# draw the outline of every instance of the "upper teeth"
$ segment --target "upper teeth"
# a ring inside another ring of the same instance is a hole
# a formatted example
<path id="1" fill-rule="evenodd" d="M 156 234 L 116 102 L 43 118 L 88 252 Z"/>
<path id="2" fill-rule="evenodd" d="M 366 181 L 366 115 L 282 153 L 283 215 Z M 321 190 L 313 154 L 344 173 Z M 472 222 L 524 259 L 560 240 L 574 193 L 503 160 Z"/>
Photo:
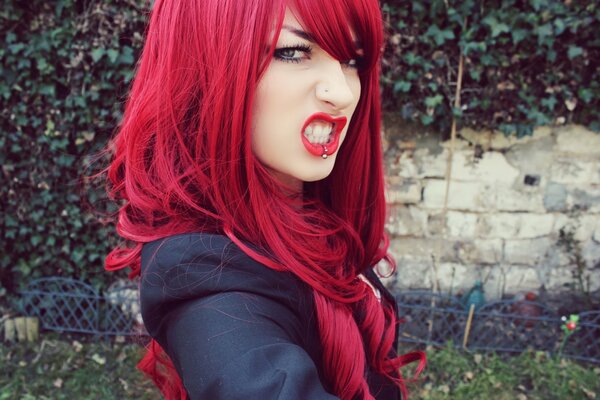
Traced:
<path id="1" fill-rule="evenodd" d="M 308 126 L 304 131 L 304 134 L 308 139 L 311 143 L 322 144 L 326 144 L 329 140 L 329 136 L 333 129 L 333 124 L 327 122 L 321 121 L 315 121 Z"/>

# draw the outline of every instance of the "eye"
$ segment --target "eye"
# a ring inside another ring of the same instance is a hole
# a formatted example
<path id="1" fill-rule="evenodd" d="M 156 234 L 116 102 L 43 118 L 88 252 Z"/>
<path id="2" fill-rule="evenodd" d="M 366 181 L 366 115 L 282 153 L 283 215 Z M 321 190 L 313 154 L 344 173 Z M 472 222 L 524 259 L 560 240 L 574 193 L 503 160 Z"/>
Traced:
<path id="1" fill-rule="evenodd" d="M 364 67 L 365 61 L 365 57 L 364 50 L 360 47 L 355 50 L 354 58 L 348 59 L 350 60 L 341 61 L 341 64 L 345 67 L 357 70 L 362 70 Z"/>
<path id="2" fill-rule="evenodd" d="M 349 68 L 359 70 L 362 68 L 363 64 L 363 57 L 358 56 L 358 57 L 350 59 L 351 60 L 341 61 L 341 65 L 347 68 Z"/>
<path id="3" fill-rule="evenodd" d="M 358 60 L 356 59 L 349 59 L 351 60 L 343 61 L 342 60 L 341 64 L 349 68 L 358 68 Z"/>
<path id="4" fill-rule="evenodd" d="M 274 54 L 274 58 L 286 62 L 292 62 L 297 63 L 305 59 L 310 58 L 311 50 L 310 46 L 304 45 L 297 45 L 291 46 L 283 47 L 275 49 Z"/>

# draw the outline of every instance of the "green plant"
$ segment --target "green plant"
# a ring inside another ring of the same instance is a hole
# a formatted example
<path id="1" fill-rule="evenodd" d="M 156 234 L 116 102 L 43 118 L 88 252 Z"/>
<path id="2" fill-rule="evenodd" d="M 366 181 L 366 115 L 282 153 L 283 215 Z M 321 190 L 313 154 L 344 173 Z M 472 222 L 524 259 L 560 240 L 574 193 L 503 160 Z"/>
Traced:
<path id="1" fill-rule="evenodd" d="M 462 400 L 489 399 L 497 400 L 522 398 L 542 400 L 561 399 L 593 399 L 600 390 L 600 383 L 597 379 L 600 367 L 576 363 L 567 360 L 550 357 L 544 352 L 527 352 L 513 356 L 501 356 L 491 353 L 486 354 L 461 352 L 450 344 L 443 348 L 427 348 L 428 363 L 423 379 L 412 383 L 411 398 L 427 400 L 458 399 Z"/>
<path id="2" fill-rule="evenodd" d="M 81 279 L 103 288 L 116 277 L 103 271 L 102 260 L 118 239 L 111 225 L 106 225 L 116 207 L 108 205 L 102 187 L 82 189 L 93 155 L 104 147 L 120 120 L 122 106 L 141 46 L 150 0 L 32 0 L 28 1 L 0 0 L 0 108 L 0 162 L 2 166 L 0 194 L 0 297 L 9 296 L 30 279 L 50 275 L 59 275 Z M 447 131 L 454 116 L 462 126 L 497 128 L 520 135 L 529 133 L 534 125 L 565 121 L 580 123 L 600 129 L 600 43 L 596 27 L 600 20 L 600 3 L 591 1 L 499 1 L 387 0 L 382 3 L 388 34 L 383 63 L 382 86 L 385 107 L 409 120 Z M 453 107 L 458 60 L 463 55 L 465 68 L 461 107 Z M 93 207 L 105 213 L 99 219 Z"/>
<path id="3" fill-rule="evenodd" d="M 95 340 L 93 336 L 68 338 L 64 335 L 43 334 L 39 343 L 5 344 L 0 347 L 0 362 L 4 371 L 0 378 L 0 399 L 104 399 L 157 399 L 161 397 L 150 380 L 144 377 L 135 367 L 142 355 L 141 345 L 133 343 L 119 343 Z M 535 400 L 570 399 L 593 399 L 600 391 L 600 367 L 556 359 L 548 356 L 542 352 L 526 352 L 520 355 L 503 357 L 493 354 L 467 353 L 459 351 L 450 344 L 444 348 L 427 348 L 428 364 L 420 380 L 409 382 L 410 399 L 448 400 L 491 399 L 497 400 L 523 398 Z M 408 379 L 409 371 L 402 371 Z M 400 348 L 403 354 L 408 350 Z"/>
<path id="4" fill-rule="evenodd" d="M 50 2 L 38 0 L 26 1 L 2 0 L 0 10 L 0 72 L 3 78 L 0 82 L 0 159 L 3 180 L 0 186 L 0 283 L 11 292 L 32 278 L 50 275 L 77 277 L 100 287 L 116 277 L 103 271 L 103 258 L 115 243 L 116 233 L 95 213 L 100 210 L 108 217 L 113 209 L 105 204 L 103 189 L 84 189 L 85 177 L 93 172 L 89 167 L 92 155 L 105 146 L 121 115 L 120 102 L 133 75 L 134 63 L 141 44 L 146 16 L 143 8 L 147 1 L 121 0 L 95 1 L 59 0 Z"/>
<path id="5" fill-rule="evenodd" d="M 480 128 L 499 129 L 508 134 L 525 135 L 531 133 L 534 126 L 556 123 L 578 122 L 600 131 L 600 42 L 596 27 L 600 20 L 600 3 L 591 1 L 578 2 L 557 0 L 520 2 L 516 0 L 484 1 L 415 0 L 411 1 L 386 1 L 383 5 L 389 36 L 383 62 L 383 85 L 385 106 L 391 111 L 400 113 L 404 119 L 419 122 L 448 132 L 453 116 L 464 126 Z M 461 107 L 454 107 L 455 90 L 460 55 L 464 57 L 464 78 L 461 91 Z"/>
<path id="6" fill-rule="evenodd" d="M 561 327 L 563 334 L 563 340 L 562 340 L 557 353 L 557 357 L 562 357 L 565 346 L 570 336 L 575 333 L 578 328 L 577 324 L 579 320 L 579 316 L 575 314 L 571 314 L 568 320 L 564 315 L 562 318 L 563 323 Z"/>
<path id="7" fill-rule="evenodd" d="M 0 399 L 83 399 L 101 399 L 105 400 L 118 399 L 158 399 L 160 396 L 150 380 L 145 378 L 135 367 L 142 355 L 142 347 L 135 344 L 118 344 L 108 341 L 80 342 L 76 340 L 66 341 L 55 334 L 43 335 L 40 343 L 6 344 L 0 347 L 0 361 L 3 373 L 0 379 Z"/>
<path id="8" fill-rule="evenodd" d="M 566 285 L 576 293 L 581 294 L 588 307 L 592 302 L 590 290 L 590 272 L 587 271 L 586 262 L 583 257 L 581 243 L 575 236 L 575 228 L 572 226 L 567 226 L 559 229 L 559 237 L 557 241 L 557 245 L 564 253 L 567 256 L 573 280 Z"/>

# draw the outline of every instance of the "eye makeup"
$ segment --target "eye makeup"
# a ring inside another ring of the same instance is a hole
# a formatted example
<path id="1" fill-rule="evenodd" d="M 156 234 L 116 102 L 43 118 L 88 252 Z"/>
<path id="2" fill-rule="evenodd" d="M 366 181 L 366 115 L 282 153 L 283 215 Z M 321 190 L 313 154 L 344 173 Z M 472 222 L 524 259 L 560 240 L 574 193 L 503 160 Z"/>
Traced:
<path id="1" fill-rule="evenodd" d="M 274 54 L 274 58 L 281 61 L 286 62 L 298 63 L 304 59 L 309 59 L 312 52 L 312 46 L 302 43 L 297 44 L 288 46 L 282 46 L 275 49 Z"/>
<path id="2" fill-rule="evenodd" d="M 300 63 L 301 61 L 310 59 L 313 52 L 313 46 L 303 43 L 299 43 L 294 45 L 284 45 L 275 49 L 273 56 L 275 59 L 283 62 L 296 63 Z M 346 68 L 350 68 L 360 70 L 364 63 L 364 57 L 361 56 L 361 51 L 359 50 L 356 57 L 348 60 L 340 61 L 341 65 Z"/>

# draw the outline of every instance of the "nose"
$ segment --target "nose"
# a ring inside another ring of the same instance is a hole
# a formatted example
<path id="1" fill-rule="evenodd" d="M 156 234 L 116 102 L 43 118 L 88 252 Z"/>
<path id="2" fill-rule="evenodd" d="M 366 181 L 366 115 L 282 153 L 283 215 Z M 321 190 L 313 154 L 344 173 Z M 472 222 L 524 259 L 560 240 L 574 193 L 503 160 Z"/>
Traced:
<path id="1" fill-rule="evenodd" d="M 358 77 L 349 76 L 340 62 L 332 58 L 322 70 L 320 78 L 316 86 L 316 97 L 321 102 L 326 103 L 327 107 L 337 111 L 345 109 L 355 102 L 357 94 L 352 89 L 351 84 L 360 85 Z M 354 79 L 357 82 L 350 82 Z"/>

